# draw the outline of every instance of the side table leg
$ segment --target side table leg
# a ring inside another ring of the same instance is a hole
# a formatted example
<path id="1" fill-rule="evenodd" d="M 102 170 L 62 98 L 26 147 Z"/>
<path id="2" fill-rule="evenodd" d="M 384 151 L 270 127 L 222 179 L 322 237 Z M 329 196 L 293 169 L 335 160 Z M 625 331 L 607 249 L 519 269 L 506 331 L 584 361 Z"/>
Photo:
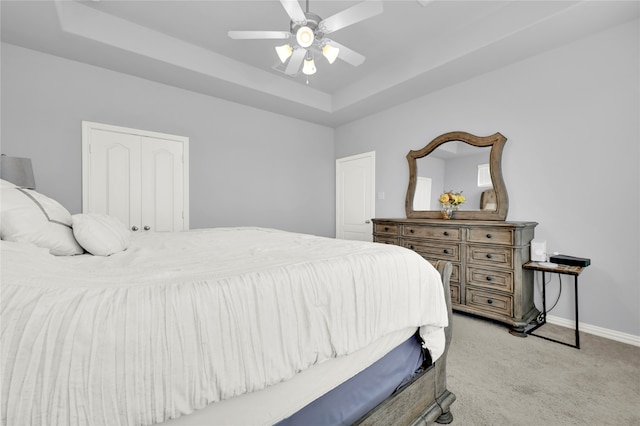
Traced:
<path id="1" fill-rule="evenodd" d="M 575 322 L 576 320 L 575 329 L 575 333 L 576 349 L 580 349 L 579 326 L 579 320 L 578 311 L 579 313 L 578 304 L 578 276 L 576 275 L 574 276 L 575 298 Z"/>

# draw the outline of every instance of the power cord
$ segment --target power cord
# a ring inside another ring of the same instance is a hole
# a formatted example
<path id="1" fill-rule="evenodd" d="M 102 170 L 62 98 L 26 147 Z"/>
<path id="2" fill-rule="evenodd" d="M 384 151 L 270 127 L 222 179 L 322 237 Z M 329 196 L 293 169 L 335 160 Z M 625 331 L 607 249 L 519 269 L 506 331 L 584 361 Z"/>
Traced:
<path id="1" fill-rule="evenodd" d="M 558 295 L 555 302 L 551 308 L 547 309 L 547 314 L 553 310 L 556 306 L 561 296 L 562 292 L 562 278 L 561 274 L 557 274 L 559 282 L 559 288 Z M 550 272 L 549 279 L 545 282 L 539 283 L 543 280 L 538 280 L 538 287 L 540 287 L 540 291 L 542 291 L 542 286 L 547 286 L 551 281 L 553 276 Z M 542 317 L 544 313 L 538 309 L 540 312 L 536 321 L 540 322 L 544 319 Z M 543 276 L 541 270 L 539 276 Z"/>
<path id="2" fill-rule="evenodd" d="M 558 275 L 559 285 L 559 290 L 558 295 L 556 300 L 551 308 L 547 310 L 547 313 L 553 310 L 556 306 L 560 298 L 562 291 L 562 286 L 563 288 L 562 282 L 562 278 L 561 274 L 556 274 Z"/>

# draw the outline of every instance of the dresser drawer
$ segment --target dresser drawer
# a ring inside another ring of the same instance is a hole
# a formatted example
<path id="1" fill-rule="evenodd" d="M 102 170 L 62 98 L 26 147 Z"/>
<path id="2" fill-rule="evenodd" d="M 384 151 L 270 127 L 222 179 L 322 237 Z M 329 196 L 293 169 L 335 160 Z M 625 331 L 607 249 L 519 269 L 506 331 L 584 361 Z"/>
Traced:
<path id="1" fill-rule="evenodd" d="M 442 240 L 453 241 L 459 241 L 461 234 L 460 229 L 456 227 L 427 226 L 411 225 L 405 225 L 403 229 L 403 235 L 408 237 L 425 238 Z"/>
<path id="2" fill-rule="evenodd" d="M 374 235 L 374 242 L 382 243 L 385 244 L 389 244 L 398 245 L 398 239 L 397 237 L 387 236 L 378 235 Z"/>
<path id="3" fill-rule="evenodd" d="M 374 233 L 385 234 L 389 234 L 398 235 L 399 233 L 399 227 L 397 224 L 389 223 L 375 223 L 374 226 Z"/>
<path id="4" fill-rule="evenodd" d="M 450 261 L 455 262 L 460 262 L 460 244 L 453 244 L 430 242 L 425 243 L 405 240 L 403 246 L 419 253 L 424 257 L 429 259 Z"/>
<path id="5" fill-rule="evenodd" d="M 489 291 L 485 291 L 472 287 L 466 287 L 466 305 L 475 308 L 508 316 L 512 316 L 512 310 L 513 300 L 511 296 L 507 295 L 493 293 Z"/>
<path id="6" fill-rule="evenodd" d="M 450 287 L 451 302 L 454 304 L 460 304 L 460 285 L 456 284 L 451 284 Z"/>
<path id="7" fill-rule="evenodd" d="M 467 247 L 467 252 L 466 257 L 467 263 L 487 265 L 512 269 L 513 265 L 513 249 L 509 248 L 504 248 L 492 246 L 484 246 L 480 245 L 476 246 L 471 245 Z"/>
<path id="8" fill-rule="evenodd" d="M 466 278 L 468 284 L 513 293 L 513 273 L 510 271 L 501 271 L 476 267 L 468 267 Z"/>
<path id="9" fill-rule="evenodd" d="M 468 241 L 474 243 L 484 243 L 499 244 L 510 245 L 514 244 L 513 231 L 509 229 L 491 228 L 471 228 L 469 230 Z"/>

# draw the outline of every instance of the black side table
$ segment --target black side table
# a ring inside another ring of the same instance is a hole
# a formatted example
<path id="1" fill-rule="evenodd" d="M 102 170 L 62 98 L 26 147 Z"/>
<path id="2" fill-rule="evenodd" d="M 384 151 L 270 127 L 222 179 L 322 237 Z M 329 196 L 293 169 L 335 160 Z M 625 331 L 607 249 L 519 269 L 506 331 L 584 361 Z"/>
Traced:
<path id="1" fill-rule="evenodd" d="M 542 272 L 542 288 L 543 312 L 539 315 L 543 319 L 538 321 L 534 326 L 524 331 L 528 334 L 578 349 L 580 350 L 578 304 L 578 277 L 584 268 L 580 266 L 573 266 L 560 264 L 553 266 L 536 262 L 529 262 L 523 265 L 523 268 Z M 575 304 L 575 345 L 544 336 L 533 334 L 534 331 L 546 324 L 547 311 L 546 300 L 546 296 L 545 273 L 554 273 L 570 275 L 574 276 Z"/>

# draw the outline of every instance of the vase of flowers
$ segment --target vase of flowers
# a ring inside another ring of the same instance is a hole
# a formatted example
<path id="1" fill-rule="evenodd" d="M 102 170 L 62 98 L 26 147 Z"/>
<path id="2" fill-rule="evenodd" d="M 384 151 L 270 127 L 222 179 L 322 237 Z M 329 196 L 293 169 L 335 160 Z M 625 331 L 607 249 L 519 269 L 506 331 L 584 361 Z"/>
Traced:
<path id="1" fill-rule="evenodd" d="M 451 190 L 444 193 L 440 195 L 439 201 L 442 206 L 441 210 L 443 219 L 452 219 L 454 212 L 458 209 L 459 205 L 463 204 L 467 199 L 462 195 L 462 191 L 458 192 L 454 192 Z"/>

